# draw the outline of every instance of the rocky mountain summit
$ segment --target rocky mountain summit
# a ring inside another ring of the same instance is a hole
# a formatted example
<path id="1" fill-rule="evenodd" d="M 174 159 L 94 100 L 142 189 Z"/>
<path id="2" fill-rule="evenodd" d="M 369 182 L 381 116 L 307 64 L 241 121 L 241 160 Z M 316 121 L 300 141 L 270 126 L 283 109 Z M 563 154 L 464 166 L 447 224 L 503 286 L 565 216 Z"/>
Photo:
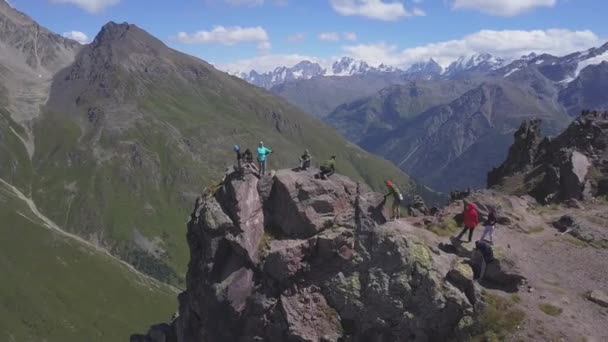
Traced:
<path id="1" fill-rule="evenodd" d="M 463 201 L 457 199 L 441 210 L 420 210 L 424 204 L 418 199 L 409 207 L 417 210 L 413 217 L 387 222 L 382 205 L 382 195 L 339 174 L 325 181 L 313 179 L 314 170 L 304 172 L 281 170 L 260 179 L 250 174 L 229 173 L 216 194 L 204 194 L 197 200 L 188 225 L 190 256 L 186 290 L 179 295 L 179 311 L 170 322 L 155 325 L 144 335 L 131 335 L 131 342 L 240 341 L 370 341 L 566 340 L 602 340 L 608 337 L 608 328 L 601 324 L 608 312 L 605 308 L 607 275 L 602 266 L 608 255 L 608 233 L 600 226 L 608 222 L 602 202 L 585 202 L 585 209 L 568 205 L 554 207 L 541 206 L 530 195 L 514 196 L 491 190 L 470 193 L 466 199 L 476 204 L 482 221 L 492 207 L 496 210 L 498 223 L 494 237 L 493 256 L 481 278 L 482 254 L 471 245 L 448 238 L 461 230 Z"/>
<path id="2" fill-rule="evenodd" d="M 540 120 L 525 121 L 515 134 L 515 141 L 505 162 L 499 167 L 491 171 L 488 176 L 488 186 L 500 188 L 511 193 L 528 193 L 542 203 L 561 202 L 568 200 L 583 200 L 608 194 L 608 112 L 586 111 L 561 134 L 554 138 L 542 137 Z"/>
<path id="3" fill-rule="evenodd" d="M 463 333 L 476 312 L 476 300 L 445 279 L 448 263 L 428 247 L 423 237 L 408 233 L 414 227 L 400 222 L 387 222 L 381 206 L 382 195 L 371 191 L 365 186 L 338 174 L 327 181 L 313 179 L 313 173 L 281 170 L 272 177 L 258 178 L 250 174 L 231 173 L 215 195 L 197 201 L 188 226 L 188 238 L 191 256 L 187 280 L 187 290 L 179 296 L 179 316 L 172 324 L 153 327 L 147 337 L 138 335 L 132 337 L 132 341 L 351 341 L 442 340 Z"/>

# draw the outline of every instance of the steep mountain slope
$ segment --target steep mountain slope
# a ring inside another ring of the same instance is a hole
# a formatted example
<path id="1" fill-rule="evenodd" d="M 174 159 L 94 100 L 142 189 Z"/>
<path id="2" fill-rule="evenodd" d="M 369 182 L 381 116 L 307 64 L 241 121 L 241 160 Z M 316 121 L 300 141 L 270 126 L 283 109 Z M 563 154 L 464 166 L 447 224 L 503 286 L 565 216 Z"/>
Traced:
<path id="1" fill-rule="evenodd" d="M 236 143 L 252 149 L 261 139 L 275 151 L 270 160 L 270 167 L 296 165 L 299 154 L 307 147 L 312 151 L 316 164 L 334 154 L 338 157 L 338 170 L 379 188 L 385 178 L 395 179 L 408 190 L 416 186 L 399 170 L 383 159 L 372 156 L 339 136 L 337 132 L 294 108 L 269 93 L 219 71 L 203 61 L 170 49 L 160 41 L 133 25 L 108 23 L 100 32 L 92 43 L 74 50 L 78 52 L 73 62 L 53 75 L 49 93 L 41 92 L 40 100 L 30 105 L 40 112 L 22 124 L 12 103 L 14 97 L 8 81 L 1 82 L 4 94 L 1 120 L 0 176 L 32 198 L 46 215 L 66 229 L 100 245 L 145 272 L 163 281 L 179 285 L 188 258 L 182 233 L 175 230 L 187 215 L 186 209 L 203 188 L 217 182 L 234 157 L 231 146 Z M 12 64 L 2 64 L 1 70 L 12 70 Z"/>
<path id="2" fill-rule="evenodd" d="M 608 98 L 607 94 L 608 88 L 608 61 L 604 61 L 598 65 L 591 65 L 583 69 L 580 73 L 577 78 L 570 82 L 564 89 L 560 91 L 559 100 L 564 106 L 569 114 L 574 117 L 584 110 L 588 109 L 603 110 L 608 109 Z"/>
<path id="3" fill-rule="evenodd" d="M 134 272 L 124 264 L 111 257 L 106 253 L 56 230 L 56 225 L 49 221 L 24 200 L 24 195 L 0 179 L 0 251 L 0 272 L 3 276 L 0 285 L 0 341 L 124 341 L 133 329 L 143 329 L 153 319 L 167 319 L 176 309 L 175 290 Z"/>
<path id="4" fill-rule="evenodd" d="M 554 98 L 538 96 L 537 90 L 506 81 L 489 80 L 446 105 L 441 105 L 430 109 L 398 127 L 388 134 L 384 133 L 361 140 L 360 145 L 373 152 L 384 155 L 402 168 L 432 187 L 446 192 L 455 187 L 480 187 L 484 185 L 485 172 L 502 161 L 512 140 L 510 135 L 524 118 L 533 117 L 542 117 L 547 123 L 547 132 L 556 133 L 568 123 L 568 117 L 560 108 L 554 105 Z"/>
<path id="5" fill-rule="evenodd" d="M 359 143 L 367 137 L 384 134 L 432 107 L 452 101 L 477 84 L 473 81 L 436 82 L 428 81 L 412 81 L 402 85 L 396 85 L 390 86 L 371 96 L 338 106 L 335 110 L 326 117 L 325 121 L 337 129 L 347 138 L 355 143 Z"/>

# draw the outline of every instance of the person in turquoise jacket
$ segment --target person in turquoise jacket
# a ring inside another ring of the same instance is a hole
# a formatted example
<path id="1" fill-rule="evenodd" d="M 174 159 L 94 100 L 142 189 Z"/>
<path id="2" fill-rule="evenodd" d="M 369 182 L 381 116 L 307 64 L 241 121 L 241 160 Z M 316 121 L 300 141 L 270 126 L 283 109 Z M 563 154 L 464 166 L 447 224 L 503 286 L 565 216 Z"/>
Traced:
<path id="1" fill-rule="evenodd" d="M 266 170 L 267 155 L 271 154 L 272 150 L 264 146 L 263 142 L 261 140 L 260 142 L 257 151 L 258 155 L 259 173 L 260 176 L 263 176 L 265 174 Z"/>

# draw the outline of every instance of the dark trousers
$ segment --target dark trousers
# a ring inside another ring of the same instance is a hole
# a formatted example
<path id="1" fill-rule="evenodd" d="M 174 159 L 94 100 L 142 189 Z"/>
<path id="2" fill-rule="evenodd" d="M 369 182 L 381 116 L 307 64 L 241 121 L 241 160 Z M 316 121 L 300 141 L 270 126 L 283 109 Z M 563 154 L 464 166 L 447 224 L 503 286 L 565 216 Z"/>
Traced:
<path id="1" fill-rule="evenodd" d="M 470 243 L 472 240 L 472 239 L 474 228 L 468 227 L 466 225 L 457 237 L 457 239 L 461 239 L 463 235 L 467 232 L 467 230 L 469 231 L 468 240 Z"/>

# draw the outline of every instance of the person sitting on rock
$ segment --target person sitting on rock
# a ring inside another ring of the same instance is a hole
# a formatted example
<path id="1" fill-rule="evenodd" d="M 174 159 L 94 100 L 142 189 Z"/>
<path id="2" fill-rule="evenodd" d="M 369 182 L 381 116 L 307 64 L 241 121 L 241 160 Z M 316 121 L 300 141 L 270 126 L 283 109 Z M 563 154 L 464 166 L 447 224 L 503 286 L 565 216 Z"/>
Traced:
<path id="1" fill-rule="evenodd" d="M 259 174 L 260 177 L 264 175 L 266 171 L 267 157 L 267 155 L 271 154 L 272 150 L 264 146 L 264 144 L 261 140 L 260 142 L 257 150 L 258 154 Z"/>
<path id="2" fill-rule="evenodd" d="M 464 234 L 468 231 L 469 233 L 468 242 L 472 242 L 473 231 L 479 223 L 478 215 L 475 204 L 464 201 L 465 209 L 463 214 L 464 220 L 464 228 L 456 238 L 458 240 L 460 240 Z"/>
<path id="3" fill-rule="evenodd" d="M 299 165 L 300 170 L 306 170 L 310 167 L 312 158 L 310 154 L 308 149 L 307 149 L 303 152 L 305 153 L 301 156 L 300 157 L 300 167 Z"/>
<path id="4" fill-rule="evenodd" d="M 335 168 L 336 156 L 332 156 L 332 157 L 320 166 L 320 172 L 314 177 L 316 178 L 327 179 L 327 178 L 335 173 Z"/>
<path id="5" fill-rule="evenodd" d="M 493 253 L 492 245 L 489 241 L 485 240 L 480 240 L 475 242 L 475 251 L 481 253 L 481 258 L 476 258 L 480 263 L 478 271 L 475 278 L 482 280 L 484 276 L 487 265 L 495 260 Z"/>
<path id="6" fill-rule="evenodd" d="M 497 222 L 495 210 L 494 208 L 490 208 L 488 216 L 485 222 L 484 223 L 484 230 L 480 240 L 485 240 L 493 244 L 493 235 L 495 228 L 495 226 Z M 485 238 L 488 237 L 487 239 Z"/>
<path id="7" fill-rule="evenodd" d="M 384 196 L 385 201 L 387 197 L 392 196 L 393 200 L 392 211 L 392 220 L 400 220 L 400 207 L 403 200 L 403 196 L 402 194 L 395 184 L 394 184 L 389 180 L 385 180 L 385 184 L 389 191 L 389 193 Z"/>

